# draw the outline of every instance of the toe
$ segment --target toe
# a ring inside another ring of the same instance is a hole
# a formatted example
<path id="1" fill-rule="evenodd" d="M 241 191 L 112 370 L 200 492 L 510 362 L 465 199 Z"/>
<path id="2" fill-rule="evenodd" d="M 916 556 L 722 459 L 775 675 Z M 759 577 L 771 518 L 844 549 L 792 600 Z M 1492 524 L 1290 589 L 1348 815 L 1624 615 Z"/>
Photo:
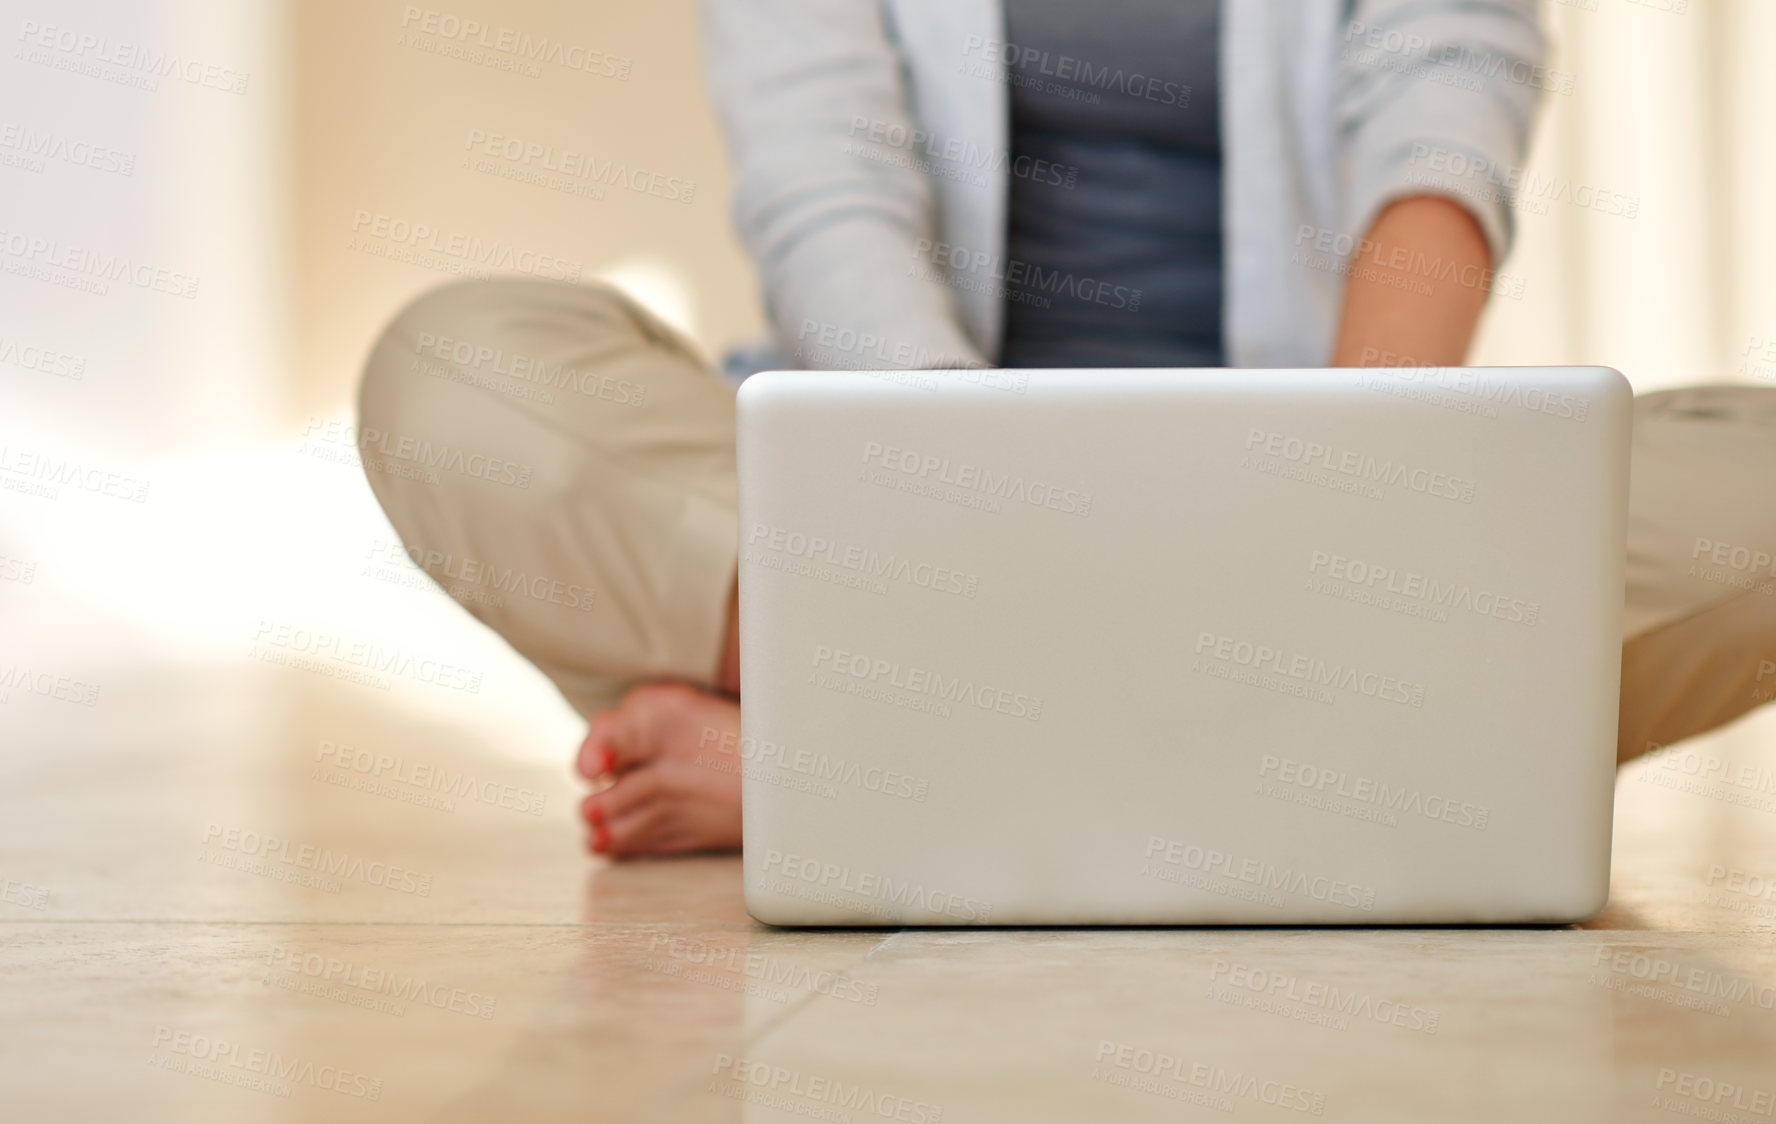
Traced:
<path id="1" fill-rule="evenodd" d="M 595 780 L 614 772 L 615 754 L 609 743 L 610 730 L 615 718 L 615 711 L 603 711 L 594 715 L 589 724 L 587 734 L 578 752 L 576 763 L 577 771 L 586 778 Z"/>
<path id="2" fill-rule="evenodd" d="M 663 780 L 658 771 L 652 768 L 636 768 L 620 775 L 610 787 L 586 797 L 582 804 L 582 812 L 589 822 L 608 824 L 659 800 L 665 795 Z"/>
<path id="3" fill-rule="evenodd" d="M 664 853 L 670 818 L 668 809 L 658 803 L 648 803 L 610 820 L 601 827 L 595 826 L 593 833 L 593 851 L 616 857 L 625 857 Z"/>
<path id="4" fill-rule="evenodd" d="M 631 689 L 614 710 L 602 712 L 593 720 L 604 719 L 596 730 L 589 730 L 589 742 L 593 733 L 598 735 L 589 764 L 607 773 L 623 771 L 650 761 L 658 755 L 662 723 L 661 712 L 669 706 L 674 688 L 669 685 L 643 685 Z"/>

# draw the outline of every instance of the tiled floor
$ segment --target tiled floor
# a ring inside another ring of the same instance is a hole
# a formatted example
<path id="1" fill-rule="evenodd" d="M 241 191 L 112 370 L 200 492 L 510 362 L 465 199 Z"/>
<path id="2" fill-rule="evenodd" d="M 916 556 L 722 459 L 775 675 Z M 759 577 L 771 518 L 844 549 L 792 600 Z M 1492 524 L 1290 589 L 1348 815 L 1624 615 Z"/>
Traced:
<path id="1" fill-rule="evenodd" d="M 164 633 L 197 606 L 225 602 L 180 659 L 143 655 L 56 583 L 89 590 L 73 531 L 43 539 L 40 584 L 0 590 L 0 606 L 30 627 L 32 664 L 86 677 L 79 653 L 112 648 L 93 707 L 10 688 L 0 703 L 0 1120 L 610 1120 L 1093 1121 L 1316 1117 L 1349 1122 L 1770 1120 L 1776 1074 L 1776 713 L 1630 768 L 1618 781 L 1613 903 L 1592 926 L 1554 929 L 791 932 L 747 919 L 732 857 L 610 865 L 584 854 L 567 760 L 577 727 L 540 681 L 435 595 L 357 579 L 352 560 L 374 527 L 325 508 L 275 543 L 232 525 L 248 544 L 192 576 L 120 543 L 110 591 L 141 612 L 132 628 Z M 266 615 L 407 638 L 419 626 L 370 617 L 348 594 L 450 633 L 450 650 L 487 671 L 486 689 L 467 699 L 425 683 L 359 684 L 339 677 L 340 662 L 277 666 L 255 643 Z M 462 771 L 487 802 L 425 788 L 424 777 Z M 233 592 L 215 586 L 223 572 L 252 574 Z M 299 553 L 323 521 L 328 545 Z M 172 534 L 198 534 L 164 509 Z"/>
<path id="2" fill-rule="evenodd" d="M 794 932 L 769 930 L 744 916 L 735 859 L 707 858 L 610 866 L 583 854 L 567 770 L 504 758 L 488 740 L 386 708 L 355 687 L 272 667 L 144 678 L 129 702 L 73 718 L 12 699 L 0 852 L 0 1015 L 9 1029 L 0 1067 L 7 1119 L 140 1119 L 1079 1120 L 1168 1119 L 1220 1110 L 1247 1117 L 1351 1120 L 1650 1119 L 1740 1104 L 1739 1119 L 1763 1119 L 1776 1086 L 1776 896 L 1757 896 L 1739 873 L 1776 875 L 1776 796 L 1727 784 L 1753 807 L 1663 785 L 1710 753 L 1749 768 L 1776 764 L 1754 724 L 1679 756 L 1638 766 L 1620 779 L 1614 896 L 1608 914 L 1585 929 Z M 378 794 L 329 782 L 377 766 L 345 746 L 400 759 L 383 770 L 467 770 L 495 803 L 422 807 L 411 783 Z M 338 877 L 308 886 L 304 845 L 348 858 Z"/>

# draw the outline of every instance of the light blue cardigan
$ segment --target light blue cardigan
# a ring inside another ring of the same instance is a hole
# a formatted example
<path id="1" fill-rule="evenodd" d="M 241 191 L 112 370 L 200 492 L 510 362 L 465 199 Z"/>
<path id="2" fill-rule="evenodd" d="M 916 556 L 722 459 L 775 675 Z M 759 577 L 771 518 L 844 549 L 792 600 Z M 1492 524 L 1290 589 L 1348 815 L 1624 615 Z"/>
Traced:
<path id="1" fill-rule="evenodd" d="M 892 367 L 993 363 L 1000 349 L 1007 193 L 1008 95 L 1001 0 L 703 0 L 703 50 L 708 82 L 728 139 L 735 182 L 734 221 L 760 275 L 776 347 L 741 356 L 729 368 L 834 365 Z M 1319 366 L 1330 358 L 1343 287 L 1343 264 L 1386 202 L 1411 194 L 1446 194 L 1475 214 L 1498 264 L 1513 235 L 1508 190 L 1522 164 L 1540 90 L 1570 90 L 1571 77 L 1547 70 L 1534 0 L 1223 0 L 1220 53 L 1225 249 L 1225 340 L 1230 362 L 1239 366 Z"/>

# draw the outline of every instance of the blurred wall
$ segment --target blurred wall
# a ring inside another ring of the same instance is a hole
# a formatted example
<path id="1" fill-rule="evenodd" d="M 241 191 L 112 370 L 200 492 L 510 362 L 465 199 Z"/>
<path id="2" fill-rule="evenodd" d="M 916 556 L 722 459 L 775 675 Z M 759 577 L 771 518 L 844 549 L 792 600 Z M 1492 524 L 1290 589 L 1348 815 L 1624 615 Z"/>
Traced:
<path id="1" fill-rule="evenodd" d="M 299 415 L 340 409 L 375 332 L 405 299 L 476 264 L 473 255 L 426 250 L 474 240 L 486 261 L 549 256 L 537 272 L 613 276 L 683 328 L 711 355 L 763 328 L 755 284 L 728 226 L 726 160 L 701 81 L 694 0 L 646 3 L 464 0 L 443 8 L 385 0 L 289 1 L 293 86 L 295 404 Z M 1552 0 L 1543 7 L 1568 88 L 1547 93 L 1533 155 L 1525 168 L 1497 170 L 1522 192 L 1519 243 L 1506 271 L 1524 280 L 1520 296 L 1495 296 L 1474 355 L 1477 363 L 1602 363 L 1622 368 L 1641 390 L 1687 382 L 1776 377 L 1776 366 L 1757 354 L 1776 334 L 1776 221 L 1765 202 L 1776 159 L 1776 77 L 1762 62 L 1760 45 L 1776 41 L 1776 5 L 1760 0 Z M 625 186 L 622 177 L 661 175 L 669 182 L 653 194 Z"/>
<path id="2" fill-rule="evenodd" d="M 361 362 L 380 327 L 409 298 L 466 270 L 612 277 L 687 331 L 709 356 L 761 329 L 757 288 L 729 229 L 725 159 L 700 79 L 694 1 L 448 0 L 450 9 L 368 0 L 0 0 L 8 52 L 0 71 L 0 616 L 36 659 L 90 660 L 130 646 L 238 657 L 266 617 L 434 646 L 498 668 L 497 642 L 428 587 L 403 589 L 362 573 L 366 548 L 390 534 L 350 450 L 316 421 L 346 414 Z M 1524 284 L 1491 302 L 1474 360 L 1485 363 L 1608 363 L 1643 389 L 1704 380 L 1776 383 L 1776 218 L 1767 202 L 1776 173 L 1776 73 L 1763 63 L 1776 31 L 1773 0 L 1552 0 L 1545 6 L 1568 87 L 1548 94 L 1529 167 L 1496 171 L 1522 185 L 1520 240 L 1505 270 Z M 505 680 L 531 711 L 553 693 L 522 667 Z"/>
<path id="3" fill-rule="evenodd" d="M 539 277 L 612 276 L 685 331 L 710 355 L 761 328 L 752 276 L 730 231 L 724 152 L 700 74 L 694 1 L 438 0 L 412 4 L 385 0 L 287 0 L 296 29 L 292 44 L 295 91 L 297 403 L 307 413 L 331 412 L 347 399 L 374 335 L 403 302 L 463 271 L 526 272 Z"/>
<path id="4" fill-rule="evenodd" d="M 250 439 L 284 414 L 290 389 L 291 209 L 298 194 L 288 168 L 288 26 L 283 3 L 216 4 L 198 0 L 127 3 L 117 0 L 0 0 L 5 50 L 0 75 L 0 442 L 119 474 L 139 473 L 145 460 L 182 448 Z M 0 525 L 27 518 L 0 507 Z"/>
<path id="5" fill-rule="evenodd" d="M 1776 217 L 1770 205 L 1776 174 L 1776 74 L 1768 65 L 1768 45 L 1776 41 L 1776 5 L 1763 0 L 1545 0 L 1543 10 L 1555 42 L 1554 65 L 1571 76 L 1571 92 L 1548 93 L 1531 159 L 1519 178 L 1524 190 L 1518 246 L 1505 269 L 1525 281 L 1521 298 L 1493 298 L 1473 360 L 1478 363 L 1600 363 L 1621 368 L 1641 391 L 1682 383 L 1776 380 Z"/>
<path id="6" fill-rule="evenodd" d="M 8 236 L 0 298 L 0 367 L 11 434 L 52 434 L 55 450 L 99 457 L 123 473 L 166 451 L 243 439 L 343 409 L 373 336 L 404 300 L 469 268 L 611 275 L 688 331 L 710 355 L 762 328 L 755 283 L 729 228 L 725 158 L 701 80 L 693 1 L 438 0 L 446 9 L 386 0 L 244 0 L 240 3 L 0 0 L 10 51 L 0 86 L 0 207 Z M 1493 299 L 1474 360 L 1493 363 L 1602 362 L 1622 368 L 1641 389 L 1692 381 L 1776 378 L 1776 218 L 1767 202 L 1776 174 L 1776 77 L 1763 56 L 1776 37 L 1776 3 L 1760 0 L 1550 0 L 1544 6 L 1570 90 L 1548 94 L 1529 167 L 1503 170 L 1526 184 L 1518 245 L 1506 271 L 1524 280 L 1521 297 Z M 70 270 L 43 269 L 42 244 L 128 259 L 200 283 L 191 298 L 126 284 L 91 293 Z M 66 35 L 173 51 L 241 84 L 149 77 L 138 67 L 101 64 Z M 45 140 L 128 156 L 127 173 L 30 153 Z M 71 356 L 79 379 L 18 360 L 27 351 Z"/>

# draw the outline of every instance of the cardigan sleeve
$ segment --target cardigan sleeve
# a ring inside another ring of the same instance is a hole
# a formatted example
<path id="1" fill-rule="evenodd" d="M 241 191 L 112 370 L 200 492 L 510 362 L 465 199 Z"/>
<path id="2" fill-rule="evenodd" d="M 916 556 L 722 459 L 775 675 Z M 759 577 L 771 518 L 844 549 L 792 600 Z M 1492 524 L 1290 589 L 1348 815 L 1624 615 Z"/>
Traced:
<path id="1" fill-rule="evenodd" d="M 962 325 L 944 273 L 931 259 L 934 198 L 925 174 L 911 161 L 884 160 L 872 137 L 912 134 L 904 61 L 890 25 L 877 0 L 702 0 L 702 44 L 705 75 L 726 137 L 734 178 L 733 221 L 760 277 L 767 313 L 781 350 L 804 367 L 927 368 L 989 365 Z"/>
<path id="2" fill-rule="evenodd" d="M 1495 271 L 1508 252 L 1514 235 L 1513 206 L 1521 185 L 1534 112 L 1543 93 L 1571 94 L 1573 76 L 1546 66 L 1546 40 L 1537 17 L 1535 0 L 1357 0 L 1343 30 L 1335 95 L 1344 184 L 1344 234 L 1362 238 L 1389 201 L 1427 193 L 1448 198 L 1471 212 L 1485 235 Z"/>

